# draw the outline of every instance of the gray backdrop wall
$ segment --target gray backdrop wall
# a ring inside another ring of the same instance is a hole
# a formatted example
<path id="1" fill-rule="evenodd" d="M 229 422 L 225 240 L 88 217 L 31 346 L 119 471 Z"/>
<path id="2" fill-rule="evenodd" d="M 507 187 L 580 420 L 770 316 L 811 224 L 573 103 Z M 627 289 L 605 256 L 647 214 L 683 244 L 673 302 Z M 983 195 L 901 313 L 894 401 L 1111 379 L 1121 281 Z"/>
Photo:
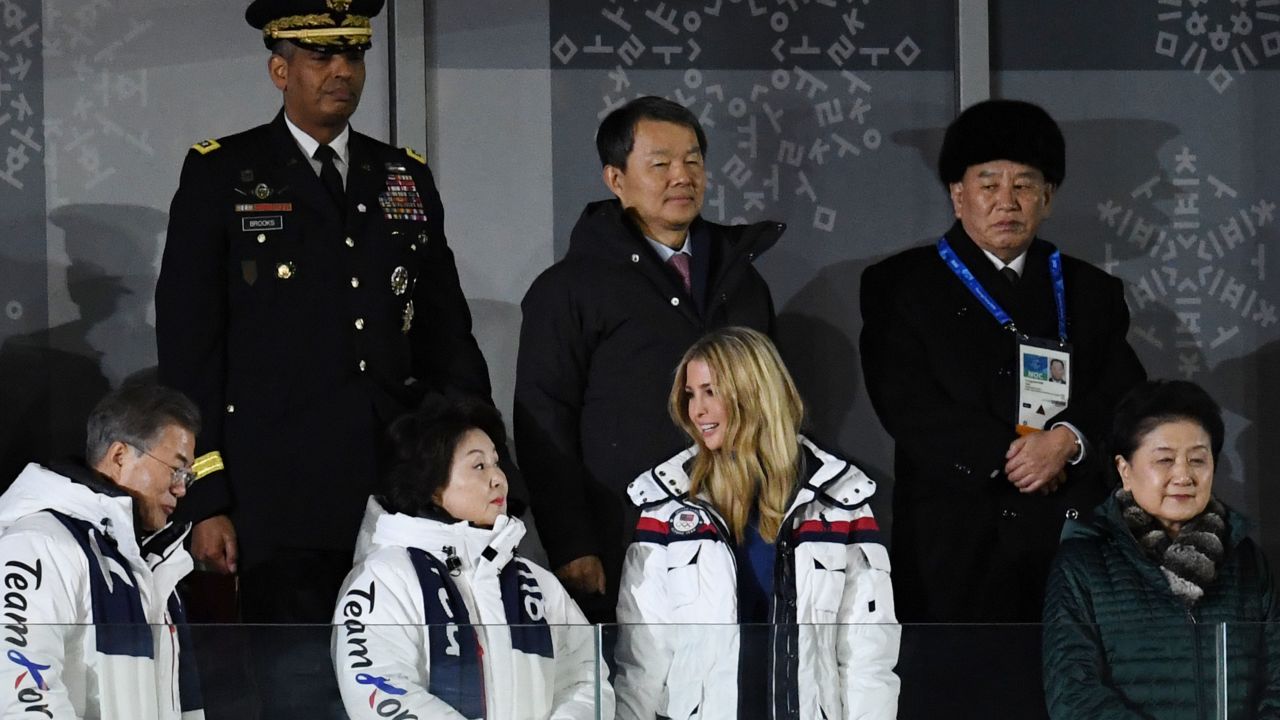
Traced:
<path id="1" fill-rule="evenodd" d="M 632 96 L 655 93 L 679 100 L 700 116 L 711 138 L 707 216 L 719 221 L 776 218 L 790 225 L 781 243 L 759 261 L 780 312 L 779 341 L 807 399 L 814 429 L 891 488 L 891 444 L 869 407 L 858 363 L 858 277 L 867 264 L 905 247 L 931 241 L 951 223 L 948 204 L 932 168 L 942 130 L 958 109 L 957 9 L 941 0 L 580 0 L 393 2 L 395 51 L 388 59 L 387 15 L 382 15 L 357 125 L 374 136 L 426 149 L 445 198 L 446 224 L 494 379 L 495 401 L 509 414 L 522 295 L 536 275 L 563 253 L 569 230 L 585 202 L 605 196 L 591 139 L 601 114 Z M 1043 235 L 1125 280 L 1135 323 L 1130 339 L 1153 374 L 1202 381 L 1227 407 L 1229 433 L 1219 493 L 1253 517 L 1274 558 L 1280 550 L 1280 504 L 1267 474 L 1276 461 L 1278 292 L 1274 260 L 1277 146 L 1267 138 L 1279 102 L 1280 8 L 1268 0 L 1029 3 L 1006 0 L 989 2 L 990 32 L 960 38 L 988 50 L 994 95 L 1036 100 L 1059 118 L 1068 139 L 1068 178 Z M 0 308 L 0 473 L 10 478 L 24 461 L 74 449 L 85 410 L 107 387 L 155 362 L 151 297 L 178 168 L 189 144 L 270 120 L 280 103 L 265 74 L 266 50 L 241 18 L 243 4 L 212 0 L 0 0 Z M 876 508 L 888 525 L 887 491 Z"/>

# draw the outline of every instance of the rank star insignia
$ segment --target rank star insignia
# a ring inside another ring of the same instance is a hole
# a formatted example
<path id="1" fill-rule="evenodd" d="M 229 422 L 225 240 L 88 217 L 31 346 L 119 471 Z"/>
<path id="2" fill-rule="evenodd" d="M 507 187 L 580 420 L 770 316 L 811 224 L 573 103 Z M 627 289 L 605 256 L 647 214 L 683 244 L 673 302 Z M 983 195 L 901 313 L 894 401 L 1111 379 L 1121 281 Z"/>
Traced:
<path id="1" fill-rule="evenodd" d="M 399 266 L 394 269 L 390 279 L 392 291 L 397 296 L 403 295 L 407 290 L 409 279 L 409 274 L 406 268 L 402 266 Z"/>
<path id="2" fill-rule="evenodd" d="M 403 312 L 403 320 L 401 330 L 403 334 L 407 334 L 410 330 L 414 316 L 414 304 L 411 299 L 405 306 Z"/>

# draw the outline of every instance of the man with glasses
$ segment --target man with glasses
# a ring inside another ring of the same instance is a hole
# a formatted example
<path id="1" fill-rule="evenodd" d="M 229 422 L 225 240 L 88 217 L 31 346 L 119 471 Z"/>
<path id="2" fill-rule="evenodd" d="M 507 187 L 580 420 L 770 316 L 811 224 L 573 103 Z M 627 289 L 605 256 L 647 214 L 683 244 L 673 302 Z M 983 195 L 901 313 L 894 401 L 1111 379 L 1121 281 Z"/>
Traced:
<path id="1" fill-rule="evenodd" d="M 8 667 L 0 688 L 0 716 L 158 719 L 203 717 L 184 611 L 174 586 L 192 570 L 193 561 L 182 545 L 190 525 L 170 523 L 170 517 L 197 477 L 191 466 L 201 417 L 194 404 L 180 393 L 151 383 L 129 382 L 99 401 L 87 423 L 86 464 L 28 465 L 0 499 L 0 566 L 6 629 L 0 636 L 0 667 Z"/>

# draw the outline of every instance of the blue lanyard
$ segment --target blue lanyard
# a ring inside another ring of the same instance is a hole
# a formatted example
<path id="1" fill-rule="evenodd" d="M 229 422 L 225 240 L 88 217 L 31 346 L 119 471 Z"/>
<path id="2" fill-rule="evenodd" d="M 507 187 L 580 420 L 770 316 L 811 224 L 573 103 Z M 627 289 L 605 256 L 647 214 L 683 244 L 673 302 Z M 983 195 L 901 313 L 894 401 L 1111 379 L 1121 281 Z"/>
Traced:
<path id="1" fill-rule="evenodd" d="M 1008 314 L 982 286 L 969 269 L 954 252 L 945 237 L 938 240 L 937 249 L 939 255 L 950 270 L 995 319 L 1001 326 L 1009 329 L 1017 335 L 1021 335 Z M 1065 308 L 1065 293 L 1060 252 L 1055 249 L 1049 257 L 1049 265 L 1054 294 L 1060 345 L 1065 345 L 1067 341 L 1067 326 Z"/>

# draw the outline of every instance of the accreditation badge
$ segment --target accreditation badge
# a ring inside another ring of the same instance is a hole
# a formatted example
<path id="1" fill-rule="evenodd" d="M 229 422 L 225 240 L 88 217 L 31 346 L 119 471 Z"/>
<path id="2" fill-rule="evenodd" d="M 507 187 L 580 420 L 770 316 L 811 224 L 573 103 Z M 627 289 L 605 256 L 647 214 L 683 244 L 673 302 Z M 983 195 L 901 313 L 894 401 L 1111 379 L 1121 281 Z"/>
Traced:
<path id="1" fill-rule="evenodd" d="M 1071 345 L 1035 338 L 1020 338 L 1018 345 L 1019 391 L 1018 398 L 1018 434 L 1027 434 L 1045 429 L 1047 420 L 1068 408 L 1072 378 Z"/>

